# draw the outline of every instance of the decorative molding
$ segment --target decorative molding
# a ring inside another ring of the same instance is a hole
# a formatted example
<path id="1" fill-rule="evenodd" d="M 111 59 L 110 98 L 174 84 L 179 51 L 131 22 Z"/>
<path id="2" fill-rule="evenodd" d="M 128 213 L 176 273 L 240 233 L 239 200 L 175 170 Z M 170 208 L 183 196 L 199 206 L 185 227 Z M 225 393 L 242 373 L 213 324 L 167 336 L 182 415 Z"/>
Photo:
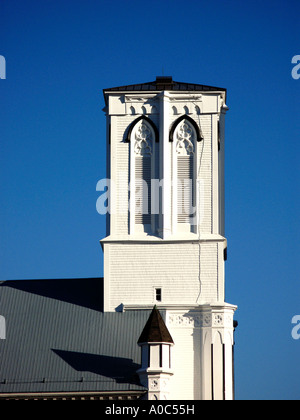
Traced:
<path id="1" fill-rule="evenodd" d="M 194 315 L 188 314 L 184 315 L 180 314 L 170 314 L 169 316 L 169 320 L 168 325 L 178 327 L 200 327 L 201 325 L 201 315 Z"/>
<path id="2" fill-rule="evenodd" d="M 160 373 L 156 372 L 153 376 L 149 371 L 147 374 L 138 372 L 140 377 L 141 384 L 148 389 L 148 400 L 164 400 L 168 398 L 170 391 L 170 379 L 171 373 L 163 372 Z"/>
<path id="3" fill-rule="evenodd" d="M 198 95 L 186 94 L 177 94 L 171 93 L 170 97 L 170 101 L 175 102 L 187 102 L 185 101 L 192 102 L 202 102 L 203 95 L 202 94 Z"/>
<path id="4" fill-rule="evenodd" d="M 150 379 L 149 384 L 149 391 L 155 391 L 159 390 L 160 386 L 160 382 L 159 378 L 152 378 L 154 379 Z"/>
<path id="5" fill-rule="evenodd" d="M 156 101 L 159 99 L 157 94 L 152 94 L 146 95 L 148 94 L 143 94 L 142 96 L 137 94 L 136 95 L 132 94 L 133 95 L 124 95 L 123 97 L 123 101 L 126 103 L 138 103 L 145 102 L 150 103 L 150 99 L 151 101 L 152 102 Z"/>
<path id="6" fill-rule="evenodd" d="M 194 154 L 194 149 L 195 133 L 193 127 L 188 121 L 189 120 L 184 119 L 179 126 L 176 131 L 176 152 L 178 155 L 185 156 L 190 156 Z"/>
<path id="7" fill-rule="evenodd" d="M 213 326 L 217 326 L 217 327 L 225 325 L 224 324 L 224 319 L 223 314 L 214 314 L 213 317 Z"/>
<path id="8" fill-rule="evenodd" d="M 211 321 L 212 319 L 211 314 L 203 314 L 202 317 L 202 327 L 210 327 L 212 322 Z"/>
<path id="9" fill-rule="evenodd" d="M 200 313 L 174 314 L 169 314 L 168 319 L 168 326 L 173 327 L 182 327 L 201 328 L 216 327 L 229 328 L 233 328 L 233 314 L 220 312 L 218 313 L 206 313 L 198 314 Z"/>

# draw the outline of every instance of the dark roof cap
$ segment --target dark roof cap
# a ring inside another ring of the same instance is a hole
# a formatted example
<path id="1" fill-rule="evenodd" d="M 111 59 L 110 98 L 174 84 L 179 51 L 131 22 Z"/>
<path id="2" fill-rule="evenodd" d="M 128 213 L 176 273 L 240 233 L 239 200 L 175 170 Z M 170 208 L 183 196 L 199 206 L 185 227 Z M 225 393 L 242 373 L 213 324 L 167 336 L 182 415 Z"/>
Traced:
<path id="1" fill-rule="evenodd" d="M 226 93 L 228 91 L 224 88 L 217 87 L 211 86 L 191 83 L 177 82 L 172 80 L 174 79 L 170 76 L 157 76 L 155 81 L 138 84 L 127 85 L 105 89 L 103 91 L 105 98 L 107 93 L 114 92 L 132 92 L 136 91 L 139 92 L 144 91 L 142 92 L 164 91 L 162 90 L 171 91 L 186 91 L 209 92 L 222 91 Z"/>
<path id="2" fill-rule="evenodd" d="M 167 343 L 174 344 L 174 342 L 157 307 L 155 306 L 138 341 L 138 344 L 147 343 Z"/>
<path id="3" fill-rule="evenodd" d="M 172 77 L 170 76 L 157 76 L 156 79 L 156 86 L 157 90 L 173 90 L 174 83 Z"/>

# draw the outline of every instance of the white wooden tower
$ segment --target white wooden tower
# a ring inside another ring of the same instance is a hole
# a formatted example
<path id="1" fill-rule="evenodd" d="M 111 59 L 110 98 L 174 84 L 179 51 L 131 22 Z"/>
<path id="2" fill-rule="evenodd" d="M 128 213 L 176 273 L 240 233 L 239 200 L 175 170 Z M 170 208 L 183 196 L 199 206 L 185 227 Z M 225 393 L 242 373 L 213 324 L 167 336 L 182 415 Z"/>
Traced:
<path id="1" fill-rule="evenodd" d="M 225 302 L 225 263 L 227 252 L 224 221 L 224 162 L 226 98 L 226 89 L 196 84 L 174 82 L 171 77 L 157 77 L 155 82 L 112 88 L 104 90 L 107 120 L 107 177 L 110 181 L 108 192 L 107 237 L 101 241 L 104 252 L 104 269 L 105 311 L 122 311 L 152 309 L 156 304 L 172 337 L 172 374 L 168 383 L 167 398 L 175 400 L 230 400 L 234 398 L 233 359 L 234 331 L 233 318 L 236 307 Z"/>

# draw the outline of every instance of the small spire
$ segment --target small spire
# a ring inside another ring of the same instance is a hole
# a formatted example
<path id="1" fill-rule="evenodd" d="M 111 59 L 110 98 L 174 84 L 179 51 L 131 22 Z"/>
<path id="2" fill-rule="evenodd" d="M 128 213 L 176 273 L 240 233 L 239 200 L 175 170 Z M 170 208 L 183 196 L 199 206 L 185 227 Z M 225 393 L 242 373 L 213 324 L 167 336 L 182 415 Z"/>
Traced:
<path id="1" fill-rule="evenodd" d="M 159 311 L 155 305 L 150 316 L 140 337 L 137 344 L 148 343 L 167 343 L 174 344 L 173 340 Z"/>

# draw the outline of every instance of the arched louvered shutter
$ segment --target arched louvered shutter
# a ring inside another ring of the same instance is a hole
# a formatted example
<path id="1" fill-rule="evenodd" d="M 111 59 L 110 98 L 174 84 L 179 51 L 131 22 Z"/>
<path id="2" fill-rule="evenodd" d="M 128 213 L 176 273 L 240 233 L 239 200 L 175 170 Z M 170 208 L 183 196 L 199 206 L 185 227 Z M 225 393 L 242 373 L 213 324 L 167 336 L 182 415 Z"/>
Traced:
<path id="1" fill-rule="evenodd" d="M 178 156 L 177 165 L 177 223 L 190 223 L 190 219 L 193 215 L 194 197 L 194 175 L 193 177 L 194 169 L 194 154 L 189 156 Z"/>
<path id="2" fill-rule="evenodd" d="M 152 164 L 150 156 L 137 156 L 135 159 L 135 217 L 135 224 L 151 224 L 151 182 Z"/>
<path id="3" fill-rule="evenodd" d="M 179 226 L 188 225 L 192 225 L 196 210 L 195 206 L 196 198 L 196 173 L 195 169 L 196 161 L 196 151 L 197 135 L 195 129 L 188 119 L 181 119 L 174 130 L 173 141 L 173 151 L 174 149 L 173 160 L 175 181 L 174 182 L 175 188 L 173 192 L 176 196 L 174 203 L 176 203 L 176 210 L 177 216 L 175 220 Z"/>

